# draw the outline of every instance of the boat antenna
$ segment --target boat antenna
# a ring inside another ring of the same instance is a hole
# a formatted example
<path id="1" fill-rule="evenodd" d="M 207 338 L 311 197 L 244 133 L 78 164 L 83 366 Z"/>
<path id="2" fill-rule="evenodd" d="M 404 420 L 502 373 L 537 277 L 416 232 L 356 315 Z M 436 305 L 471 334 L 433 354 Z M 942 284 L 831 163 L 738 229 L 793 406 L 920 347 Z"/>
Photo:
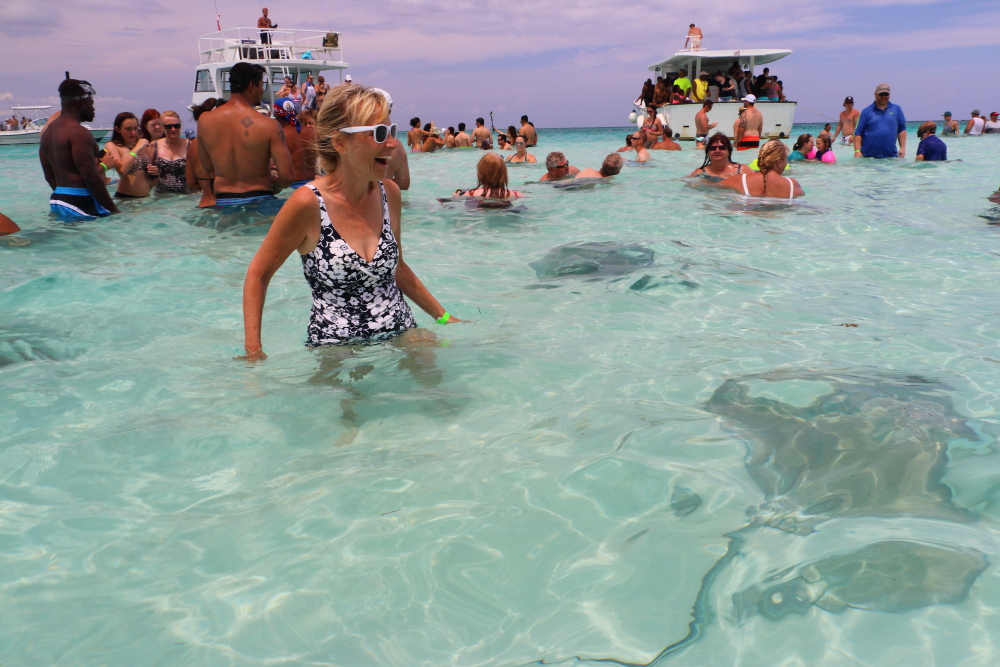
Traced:
<path id="1" fill-rule="evenodd" d="M 215 7 L 217 24 L 217 30 L 221 32 L 221 16 L 218 9 L 218 4 L 217 0 L 214 3 Z"/>
<path id="2" fill-rule="evenodd" d="M 494 123 L 492 111 L 489 112 L 491 123 L 491 128 L 495 127 L 495 123 Z"/>

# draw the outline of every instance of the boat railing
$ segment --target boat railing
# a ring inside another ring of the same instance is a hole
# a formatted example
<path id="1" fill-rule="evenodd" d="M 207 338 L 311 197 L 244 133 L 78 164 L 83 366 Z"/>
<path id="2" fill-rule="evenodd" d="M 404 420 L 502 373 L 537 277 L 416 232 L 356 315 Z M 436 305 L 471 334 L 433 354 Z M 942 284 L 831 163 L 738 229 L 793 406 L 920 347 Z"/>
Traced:
<path id="1" fill-rule="evenodd" d="M 246 61 L 311 60 L 330 62 L 343 62 L 343 54 L 339 42 L 341 33 L 333 31 L 294 29 L 267 29 L 240 27 L 207 34 L 199 38 L 199 50 L 200 64 Z"/>

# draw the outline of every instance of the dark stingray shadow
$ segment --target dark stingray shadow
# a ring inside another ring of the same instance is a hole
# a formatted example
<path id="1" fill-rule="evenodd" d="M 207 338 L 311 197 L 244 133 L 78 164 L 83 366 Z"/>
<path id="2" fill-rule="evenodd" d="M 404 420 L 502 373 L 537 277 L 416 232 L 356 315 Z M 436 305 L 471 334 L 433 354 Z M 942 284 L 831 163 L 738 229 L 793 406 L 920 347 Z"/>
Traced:
<path id="1" fill-rule="evenodd" d="M 732 616 L 739 622 L 757 615 L 774 620 L 818 608 L 835 614 L 849 608 L 886 612 L 903 612 L 935 604 L 961 603 L 989 563 L 985 554 L 974 548 L 943 542 L 938 533 L 943 525 L 972 524 L 978 516 L 954 504 L 951 488 L 941 480 L 947 464 L 947 445 L 953 439 L 981 440 L 952 405 L 947 386 L 919 376 L 867 376 L 851 373 L 797 373 L 780 371 L 726 380 L 715 392 L 705 407 L 747 443 L 746 471 L 765 496 L 746 526 L 725 535 L 730 540 L 726 552 L 705 574 L 695 600 L 687 635 L 668 645 L 648 662 L 638 663 L 610 658 L 573 657 L 556 662 L 538 661 L 529 664 L 610 664 L 628 667 L 659 665 L 697 642 L 719 614 L 710 594 L 714 585 L 731 564 L 768 529 L 776 529 L 792 539 L 805 539 L 827 521 L 849 527 L 844 533 L 830 532 L 835 539 L 851 533 L 851 522 L 906 518 L 929 534 L 903 539 L 884 539 L 858 544 L 858 538 L 843 542 L 811 561 L 765 573 L 761 580 L 730 595 Z M 777 398 L 791 383 L 806 383 L 820 394 L 804 407 Z"/>

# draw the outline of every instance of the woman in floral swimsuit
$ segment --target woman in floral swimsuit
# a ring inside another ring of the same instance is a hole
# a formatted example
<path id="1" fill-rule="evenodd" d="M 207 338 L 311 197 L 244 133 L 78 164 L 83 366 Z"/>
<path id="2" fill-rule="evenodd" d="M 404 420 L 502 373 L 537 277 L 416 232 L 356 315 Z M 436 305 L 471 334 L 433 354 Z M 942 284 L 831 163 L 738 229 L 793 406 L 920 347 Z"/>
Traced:
<path id="1" fill-rule="evenodd" d="M 310 347 L 387 339 L 416 326 L 404 294 L 440 324 L 460 321 L 445 311 L 403 260 L 399 242 L 401 198 L 398 186 L 386 177 L 388 163 L 397 142 L 389 117 L 391 106 L 379 91 L 356 85 L 343 85 L 332 88 L 317 122 L 318 150 L 327 174 L 308 187 L 299 188 L 282 208 L 251 263 L 246 279 L 243 296 L 246 360 L 266 359 L 261 346 L 261 319 L 267 287 L 272 276 L 294 250 L 300 253 L 306 278 L 312 290 L 313 304 L 309 322 L 307 343 Z"/>

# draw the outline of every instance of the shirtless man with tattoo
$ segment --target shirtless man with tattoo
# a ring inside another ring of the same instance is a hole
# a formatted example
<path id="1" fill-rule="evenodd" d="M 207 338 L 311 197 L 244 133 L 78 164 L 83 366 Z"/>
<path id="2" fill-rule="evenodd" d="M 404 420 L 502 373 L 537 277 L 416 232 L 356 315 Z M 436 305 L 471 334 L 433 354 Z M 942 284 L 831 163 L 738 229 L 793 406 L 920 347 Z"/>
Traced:
<path id="1" fill-rule="evenodd" d="M 274 192 L 290 186 L 294 179 L 293 163 L 282 129 L 275 120 L 262 115 L 255 110 L 264 95 L 263 78 L 265 71 L 261 66 L 239 61 L 230 71 L 231 98 L 226 104 L 200 117 L 198 121 L 198 152 L 203 170 L 213 179 L 217 207 L 248 204 L 275 199 Z M 272 178 L 271 161 L 276 166 L 277 176 Z"/>

